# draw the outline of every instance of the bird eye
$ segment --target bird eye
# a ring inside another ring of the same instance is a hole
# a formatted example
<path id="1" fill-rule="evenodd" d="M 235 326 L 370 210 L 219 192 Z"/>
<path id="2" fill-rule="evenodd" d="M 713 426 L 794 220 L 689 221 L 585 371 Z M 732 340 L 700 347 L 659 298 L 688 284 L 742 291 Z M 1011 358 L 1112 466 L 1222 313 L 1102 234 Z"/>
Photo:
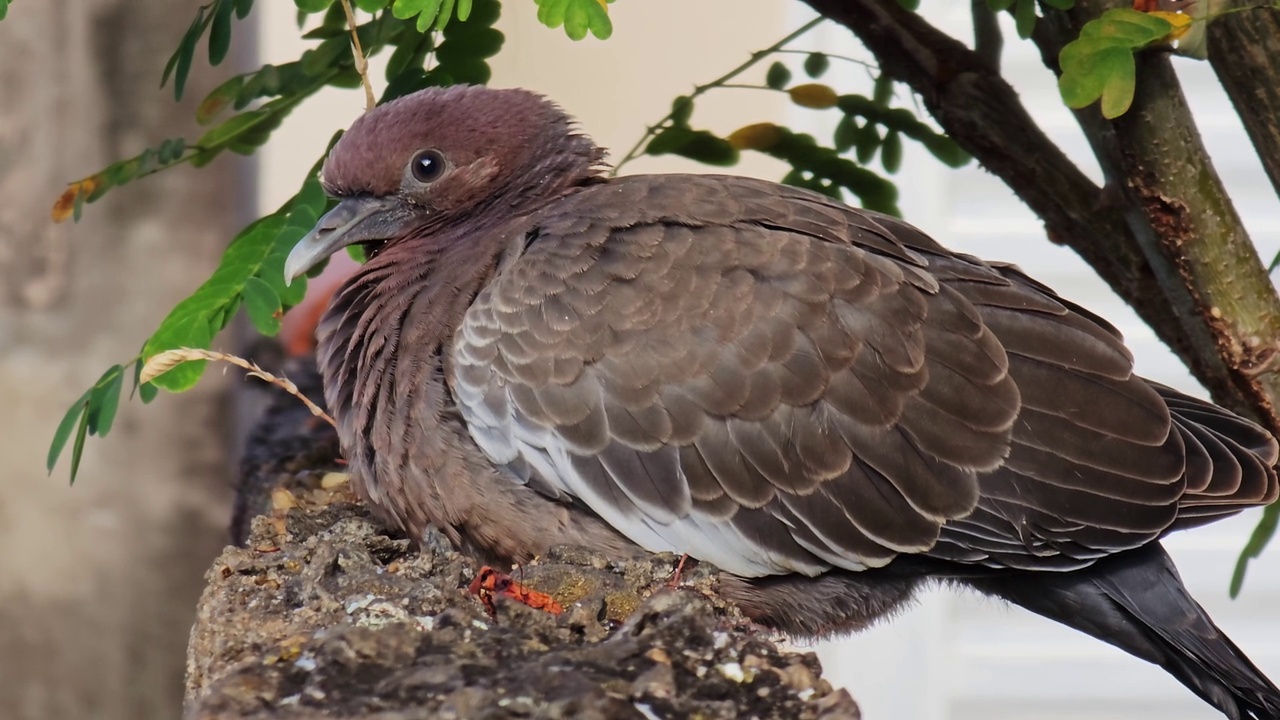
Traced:
<path id="1" fill-rule="evenodd" d="M 434 150 L 425 150 L 416 154 L 411 161 L 411 171 L 415 179 L 423 184 L 432 182 L 440 177 L 445 169 L 445 160 L 439 152 Z"/>

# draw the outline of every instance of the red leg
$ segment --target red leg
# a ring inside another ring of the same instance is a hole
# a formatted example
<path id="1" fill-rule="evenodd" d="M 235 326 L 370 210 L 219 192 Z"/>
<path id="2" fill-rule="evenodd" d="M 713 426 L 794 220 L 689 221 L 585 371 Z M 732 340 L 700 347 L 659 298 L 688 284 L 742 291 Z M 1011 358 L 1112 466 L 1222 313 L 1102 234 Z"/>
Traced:
<path id="1" fill-rule="evenodd" d="M 563 608 L 548 594 L 527 588 L 506 574 L 498 571 L 489 566 L 482 566 L 469 586 L 470 593 L 476 594 L 491 617 L 496 617 L 496 607 L 493 601 L 493 595 L 502 595 L 533 608 L 542 610 L 557 615 L 563 613 Z"/>

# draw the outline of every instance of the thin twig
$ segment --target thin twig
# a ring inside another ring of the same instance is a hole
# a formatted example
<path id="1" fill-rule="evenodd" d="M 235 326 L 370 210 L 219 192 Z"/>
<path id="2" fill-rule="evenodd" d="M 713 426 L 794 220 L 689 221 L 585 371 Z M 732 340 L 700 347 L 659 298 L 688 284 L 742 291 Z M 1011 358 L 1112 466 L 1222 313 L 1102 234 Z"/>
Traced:
<path id="1" fill-rule="evenodd" d="M 374 92 L 368 76 L 368 63 L 362 49 L 358 34 L 358 26 L 350 0 L 341 0 L 341 4 L 345 13 L 350 30 L 355 68 L 360 76 L 366 97 L 366 111 L 372 109 L 376 104 Z"/>
<path id="2" fill-rule="evenodd" d="M 160 353 L 152 357 L 146 362 L 139 375 L 139 383 L 146 383 L 167 372 L 180 364 L 191 361 L 205 360 L 226 362 L 245 369 L 248 377 L 255 377 L 278 387 L 297 398 L 317 417 L 323 419 L 336 428 L 336 422 L 321 408 L 300 392 L 296 385 L 286 378 L 274 375 L 262 369 L 258 365 L 240 357 L 219 352 L 192 348 L 180 348 Z"/>
<path id="3" fill-rule="evenodd" d="M 826 19 L 820 15 L 765 49 L 752 53 L 748 60 L 722 76 L 704 85 L 697 86 L 689 96 L 691 101 L 709 90 L 722 86 L 760 61 L 809 31 Z M 640 156 L 647 140 L 654 136 L 663 126 L 673 118 L 674 109 L 653 125 L 646 128 L 646 132 L 613 168 L 610 174 L 615 176 L 623 166 Z"/>
<path id="4" fill-rule="evenodd" d="M 771 51 L 776 54 L 792 54 L 809 56 L 815 54 L 820 54 L 834 60 L 838 60 L 847 62 L 861 66 L 869 70 L 879 71 L 879 66 L 872 62 L 867 61 L 843 55 L 835 54 L 822 51 L 800 49 L 780 48 Z"/>

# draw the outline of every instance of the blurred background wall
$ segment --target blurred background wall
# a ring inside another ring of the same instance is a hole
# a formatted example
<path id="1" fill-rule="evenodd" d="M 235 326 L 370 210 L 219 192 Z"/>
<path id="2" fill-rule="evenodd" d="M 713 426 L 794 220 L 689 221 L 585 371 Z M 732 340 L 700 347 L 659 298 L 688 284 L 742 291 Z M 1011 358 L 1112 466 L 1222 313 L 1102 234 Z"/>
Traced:
<path id="1" fill-rule="evenodd" d="M 224 541 L 230 506 L 225 378 L 212 371 L 193 393 L 124 406 L 110 438 L 90 441 L 77 486 L 66 487 L 66 459 L 50 479 L 42 467 L 49 437 L 67 406 L 109 365 L 129 357 L 171 306 L 207 276 L 225 244 L 245 221 L 290 197 L 334 130 L 347 125 L 364 107 L 359 91 L 327 93 L 300 108 L 254 164 L 227 158 L 198 172 L 185 168 L 117 190 L 89 209 L 80 225 L 51 226 L 47 208 L 67 182 L 169 136 L 196 136 L 193 104 L 232 68 L 207 69 L 200 51 L 186 102 L 157 87 L 161 70 L 199 3 L 167 0 L 23 0 L 0 27 L 0 401 L 0 718 L 169 718 L 179 716 L 183 651 L 203 572 Z M 937 592 L 899 620 L 853 639 L 818 646 L 830 678 L 849 687 L 869 719 L 953 720 L 996 717 L 1205 719 L 1216 715 L 1160 671 L 1047 621 L 982 600 Z M 494 84 L 544 91 L 581 120 L 584 129 L 620 157 L 679 94 L 726 71 L 810 18 L 795 0 L 622 0 L 610 7 L 616 32 L 610 40 L 575 43 L 535 22 L 533 2 L 509 1 L 500 26 L 508 42 L 494 62 Z M 953 249 L 1014 262 L 1117 323 L 1129 338 L 1143 373 L 1188 390 L 1198 390 L 1179 365 L 1073 254 L 1046 242 L 1039 224 L 1000 183 L 976 167 L 950 172 L 910 145 L 899 179 L 905 215 Z M 1176 537 L 1170 544 L 1194 593 L 1265 671 L 1280 675 L 1280 549 L 1256 563 L 1240 601 L 1225 598 L 1230 567 L 1257 515 Z M 1207 67 L 1187 62 L 1182 68 L 1209 146 L 1266 258 L 1280 246 L 1280 211 Z M 768 118 L 815 132 L 829 132 L 832 119 L 788 106 L 780 94 L 725 89 L 699 102 L 697 123 L 721 132 Z M 1051 76 L 1009 30 L 1005 61 L 1032 111 L 1085 168 L 1093 164 L 1069 114 L 1061 108 Z M 257 37 L 240 24 L 234 63 L 285 62 L 301 53 L 291 2 L 262 0 L 254 9 Z M 864 57 L 847 32 L 831 26 L 796 46 Z M 967 38 L 967 3 L 935 0 L 924 7 L 946 29 Z M 643 158 L 629 172 L 706 171 L 678 158 Z M 869 86 L 866 70 L 835 63 L 833 81 L 843 92 Z M 735 172 L 777 179 L 781 165 L 752 155 Z"/>
<path id="2" fill-rule="evenodd" d="M 144 410 L 137 401 L 124 405 L 108 440 L 90 439 L 76 487 L 67 487 L 67 456 L 50 478 L 43 467 L 49 439 L 67 407 L 111 365 L 131 357 L 169 309 L 207 276 L 229 237 L 253 211 L 251 179 L 244 164 L 226 160 L 197 173 L 187 168 L 122 188 L 86 210 L 81 224 L 51 225 L 48 209 L 67 183 L 168 137 L 195 134 L 194 105 L 213 85 L 214 74 L 197 67 L 185 102 L 175 105 L 171 90 L 157 87 L 164 63 L 193 17 L 196 3 L 167 0 L 41 0 L 15 3 L 0 26 L 0 407 L 0 718 L 168 718 L 179 716 L 185 643 L 205 569 L 225 541 L 228 466 L 219 407 L 224 381 L 216 374 L 188 397 L 162 397 Z"/>

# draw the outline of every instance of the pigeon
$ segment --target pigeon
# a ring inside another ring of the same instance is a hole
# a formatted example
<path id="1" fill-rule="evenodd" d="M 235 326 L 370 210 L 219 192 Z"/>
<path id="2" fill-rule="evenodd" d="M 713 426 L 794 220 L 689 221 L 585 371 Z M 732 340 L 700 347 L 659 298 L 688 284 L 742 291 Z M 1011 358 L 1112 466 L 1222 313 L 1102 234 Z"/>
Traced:
<path id="1" fill-rule="evenodd" d="M 356 120 L 330 151 L 320 174 L 325 191 L 338 201 L 286 258 L 286 278 L 297 278 L 344 246 L 361 245 L 368 260 L 335 294 L 317 329 L 317 360 L 356 490 L 385 520 L 417 538 L 434 525 L 461 548 L 491 562 L 524 563 L 560 544 L 583 545 L 620 558 L 661 551 L 685 555 L 719 568 L 721 592 L 755 622 L 802 638 L 851 633 L 897 611 L 931 580 L 972 588 L 1080 630 L 1163 668 L 1231 720 L 1280 717 L 1280 692 L 1189 596 L 1160 538 L 1277 500 L 1277 441 L 1265 429 L 1220 407 L 1135 375 L 1132 356 L 1115 327 L 1012 266 L 949 251 L 920 230 L 894 217 L 855 208 L 814 192 L 746 177 L 688 174 L 608 176 L 605 154 L 556 103 L 526 90 L 455 86 L 422 90 L 376 107 Z"/>

